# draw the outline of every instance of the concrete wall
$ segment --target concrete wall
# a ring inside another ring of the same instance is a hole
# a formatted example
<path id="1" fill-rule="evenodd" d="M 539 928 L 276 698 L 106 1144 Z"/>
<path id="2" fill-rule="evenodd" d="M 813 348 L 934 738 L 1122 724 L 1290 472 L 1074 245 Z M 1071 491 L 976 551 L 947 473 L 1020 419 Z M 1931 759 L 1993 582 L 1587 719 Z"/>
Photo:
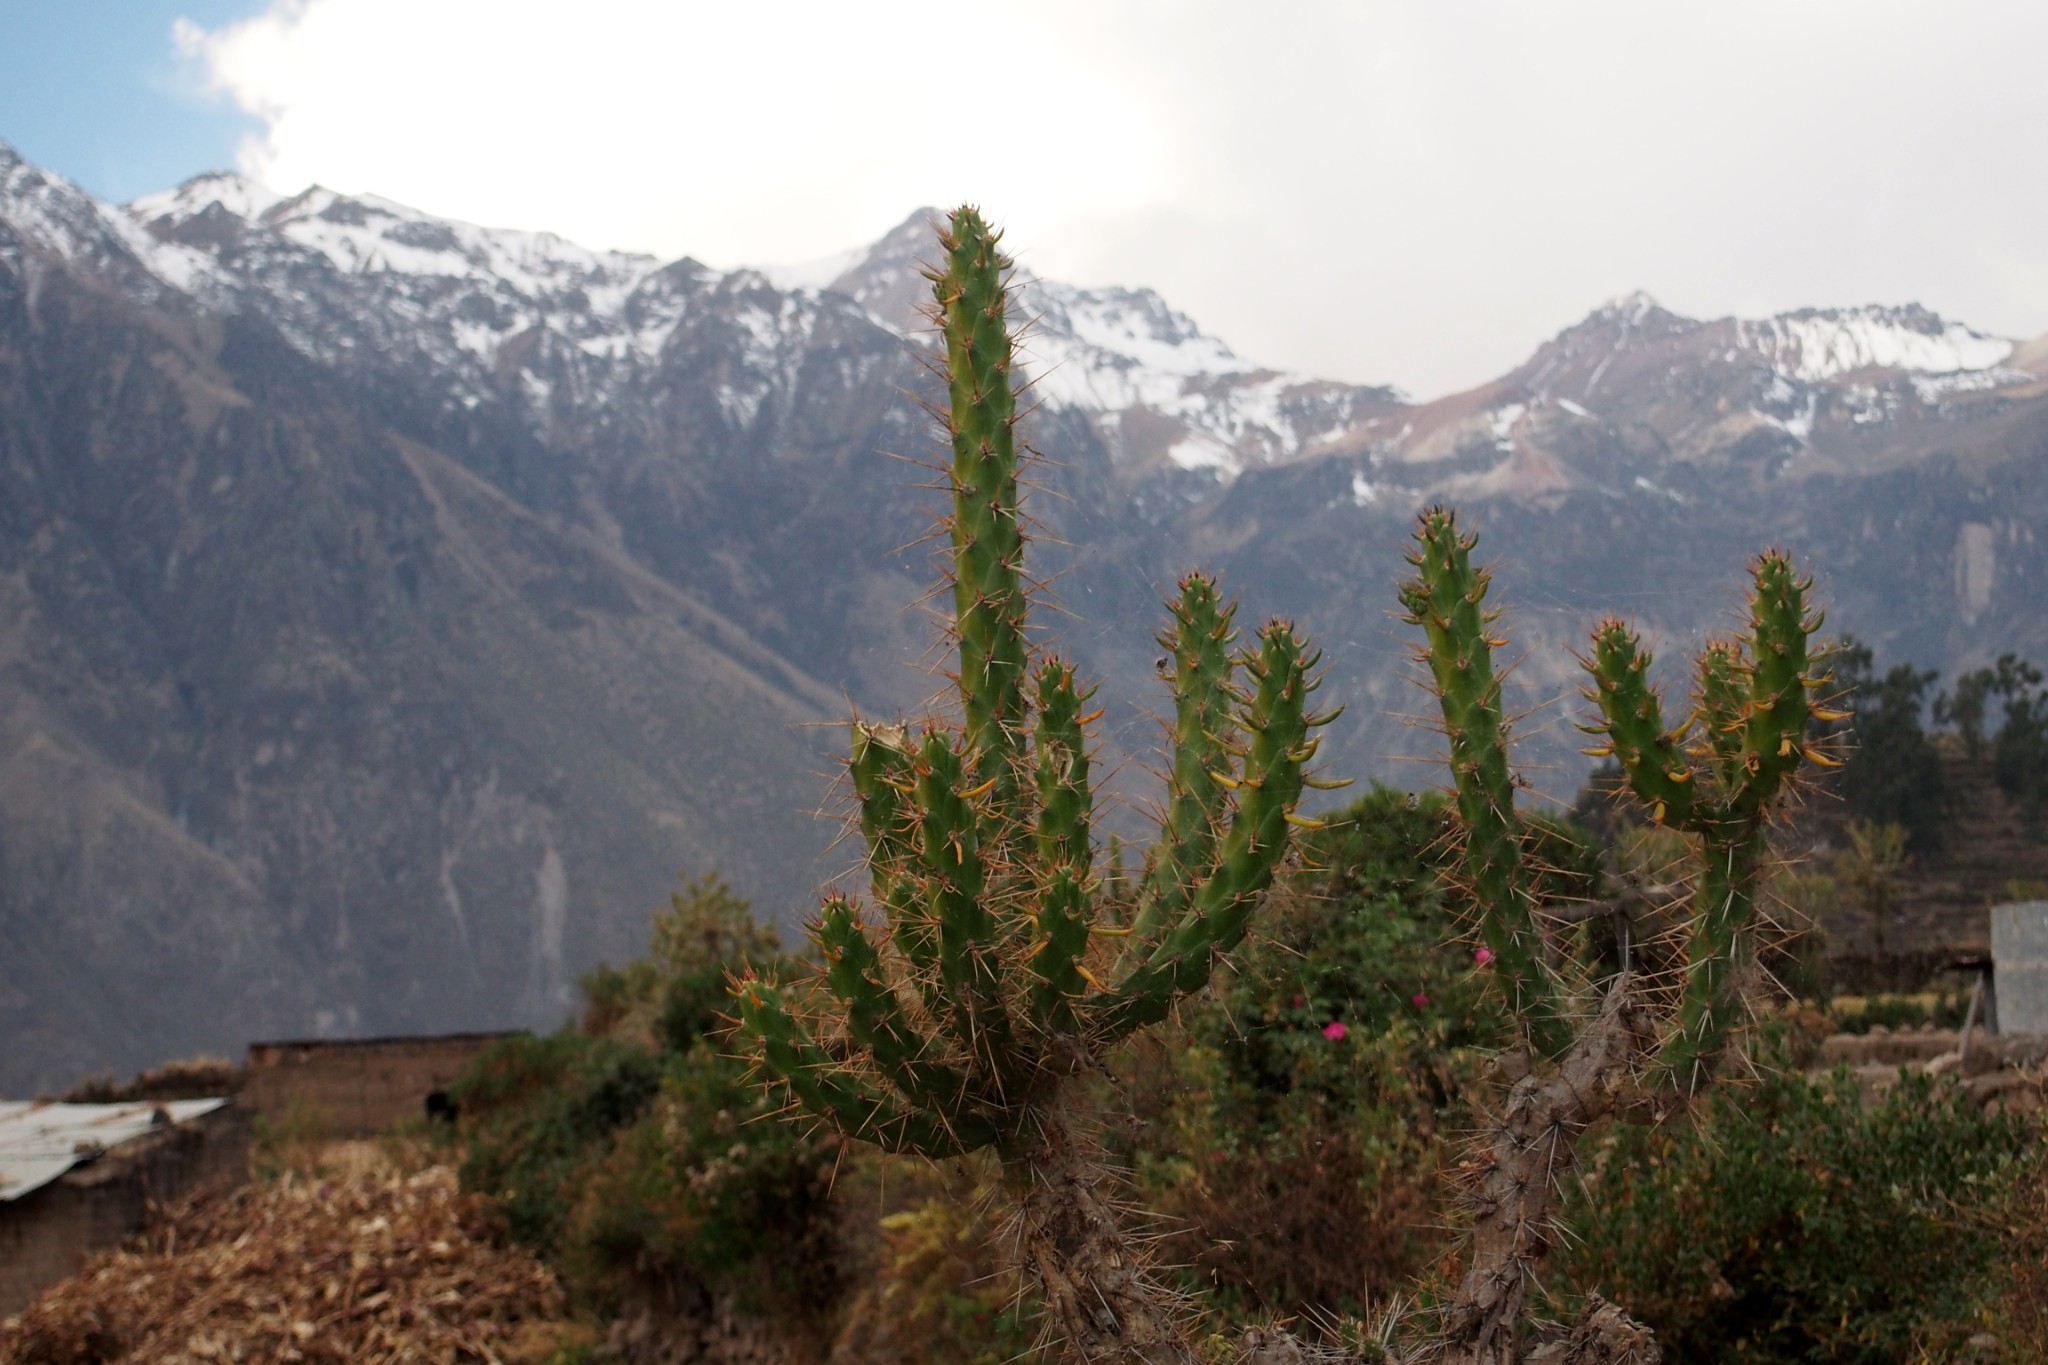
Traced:
<path id="1" fill-rule="evenodd" d="M 2048 902 L 2031 901 L 1997 905 L 1990 912 L 1992 948 L 1998 1004 L 1998 1022 L 2002 1032 L 2036 1035 L 2048 1034 Z"/>
<path id="2" fill-rule="evenodd" d="M 22 1311 L 43 1289 L 73 1274 L 86 1255 L 116 1245 L 143 1228 L 150 1204 L 166 1202 L 206 1185 L 239 1186 L 248 1176 L 249 1115 L 232 1101 L 218 1110 L 133 1140 L 15 1200 L 0 1203 L 0 1317 Z"/>
<path id="3" fill-rule="evenodd" d="M 270 1121 L 304 1125 L 324 1136 L 368 1136 L 399 1120 L 423 1116 L 427 1095 L 450 1086 L 477 1057 L 511 1034 L 491 1033 L 433 1037 L 255 1043 L 249 1049 L 240 1098 L 246 1108 Z"/>

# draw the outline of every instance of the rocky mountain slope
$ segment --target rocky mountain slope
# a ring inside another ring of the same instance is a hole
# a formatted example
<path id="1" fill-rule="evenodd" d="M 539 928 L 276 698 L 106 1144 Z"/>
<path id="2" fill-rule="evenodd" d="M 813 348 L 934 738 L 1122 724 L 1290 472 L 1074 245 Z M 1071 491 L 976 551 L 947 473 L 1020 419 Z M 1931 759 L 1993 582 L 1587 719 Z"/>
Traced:
<path id="1" fill-rule="evenodd" d="M 826 267 L 721 271 L 463 224 L 316 188 L 286 199 L 222 174 L 116 209 L 0 150 L 0 1036 L 0 1088 L 19 1089 L 264 1035 L 554 1023 L 579 969 L 630 953 L 678 868 L 717 869 L 785 922 L 851 857 L 819 818 L 844 713 L 915 711 L 941 684 L 928 670 L 929 456 L 918 276 L 929 214 Z M 2038 527 L 2048 523 L 2048 346 L 1987 337 L 1909 307 L 1695 322 L 1637 296 L 1602 308 L 1491 385 L 1427 403 L 1248 363 L 1151 292 L 1026 281 L 1045 574 L 1062 644 L 1106 684 L 1105 754 L 1134 802 L 1147 795 L 1159 599 L 1186 566 L 1220 568 L 1252 618 L 1294 614 L 1327 644 L 1332 694 L 1350 705 L 1326 751 L 1332 771 L 1429 782 L 1430 738 L 1400 720 L 1418 708 L 1389 609 L 1409 519 L 1428 500 L 1455 499 L 1482 527 L 1528 656 L 1515 681 L 1539 786 L 1568 794 L 1578 777 L 1568 646 L 1600 612 L 1623 611 L 1676 647 L 1726 618 L 1748 552 L 1780 538 L 1819 571 L 1835 624 L 1877 642 L 1881 656 L 1947 666 L 2014 648 L 2048 659 Z"/>

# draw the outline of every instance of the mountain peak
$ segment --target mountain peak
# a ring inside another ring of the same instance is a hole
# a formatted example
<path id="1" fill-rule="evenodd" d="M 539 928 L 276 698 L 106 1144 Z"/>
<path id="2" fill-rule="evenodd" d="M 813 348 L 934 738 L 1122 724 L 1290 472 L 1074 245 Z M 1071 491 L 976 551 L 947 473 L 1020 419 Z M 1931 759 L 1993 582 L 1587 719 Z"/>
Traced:
<path id="1" fill-rule="evenodd" d="M 1644 290 L 1639 289 L 1614 297 L 1606 302 L 1591 315 L 1594 319 L 1618 319 L 1631 326 L 1639 325 L 1654 313 L 1668 313 L 1651 294 Z"/>
<path id="2" fill-rule="evenodd" d="M 922 271 L 933 254 L 933 223 L 944 221 L 944 214 L 934 207 L 918 208 L 872 244 L 848 253 L 846 266 L 823 286 L 855 300 L 866 312 L 899 331 L 908 333 L 925 327 L 923 309 L 929 298 L 929 287 Z"/>
<path id="3" fill-rule="evenodd" d="M 227 213 L 247 222 L 255 222 L 271 209 L 285 200 L 284 196 L 239 173 L 217 169 L 191 177 L 173 190 L 140 197 L 125 206 L 129 214 L 144 224 L 169 217 L 181 221 L 197 217 L 216 204 Z"/>

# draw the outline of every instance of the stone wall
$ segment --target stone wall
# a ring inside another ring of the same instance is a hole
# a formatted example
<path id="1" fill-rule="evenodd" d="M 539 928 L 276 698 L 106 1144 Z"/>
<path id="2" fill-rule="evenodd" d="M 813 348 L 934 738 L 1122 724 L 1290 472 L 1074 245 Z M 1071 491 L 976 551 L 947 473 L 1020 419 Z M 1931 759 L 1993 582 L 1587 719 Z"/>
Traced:
<path id="1" fill-rule="evenodd" d="M 132 1140 L 14 1200 L 0 1204 L 0 1317 L 21 1311 L 44 1288 L 73 1274 L 87 1254 L 115 1245 L 143 1228 L 150 1205 L 168 1201 L 207 1185 L 237 1186 L 247 1178 L 249 1126 L 248 1112 L 232 1101 L 217 1110 Z"/>
<path id="2" fill-rule="evenodd" d="M 365 1136 L 382 1131 L 397 1120 L 423 1116 L 428 1095 L 447 1089 L 478 1056 L 511 1034 L 485 1033 L 427 1037 L 254 1043 L 249 1047 L 241 1089 L 241 1103 L 256 1115 L 326 1136 Z"/>

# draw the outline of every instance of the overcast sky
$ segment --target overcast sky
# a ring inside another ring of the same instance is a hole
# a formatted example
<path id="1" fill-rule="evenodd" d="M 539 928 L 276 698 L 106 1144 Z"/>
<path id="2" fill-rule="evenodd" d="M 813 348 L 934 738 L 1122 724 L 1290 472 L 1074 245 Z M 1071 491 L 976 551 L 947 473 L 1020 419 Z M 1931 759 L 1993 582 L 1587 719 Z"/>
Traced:
<path id="1" fill-rule="evenodd" d="M 2048 331 L 2047 6 L 2034 1 L 1785 0 L 1668 4 L 1647 0 L 1229 0 L 1033 0 L 1024 4 L 648 0 L 284 0 L 138 1 L 156 35 L 159 91 L 212 120 L 215 154 L 280 190 L 317 182 L 487 224 L 549 228 L 582 242 L 730 264 L 805 261 L 875 237 L 920 205 L 976 200 L 1008 227 L 1012 247 L 1039 272 L 1083 283 L 1150 284 L 1247 358 L 1430 396 L 1492 377 L 1607 298 L 1641 287 L 1692 316 L 1915 300 L 1982 329 L 2020 337 Z M 0 0 L 0 40 L 19 27 L 29 0 Z M 208 164 L 165 151 L 163 186 Z M 145 130 L 108 123 L 103 141 L 137 145 Z M 66 171 L 94 185 L 83 151 Z"/>

